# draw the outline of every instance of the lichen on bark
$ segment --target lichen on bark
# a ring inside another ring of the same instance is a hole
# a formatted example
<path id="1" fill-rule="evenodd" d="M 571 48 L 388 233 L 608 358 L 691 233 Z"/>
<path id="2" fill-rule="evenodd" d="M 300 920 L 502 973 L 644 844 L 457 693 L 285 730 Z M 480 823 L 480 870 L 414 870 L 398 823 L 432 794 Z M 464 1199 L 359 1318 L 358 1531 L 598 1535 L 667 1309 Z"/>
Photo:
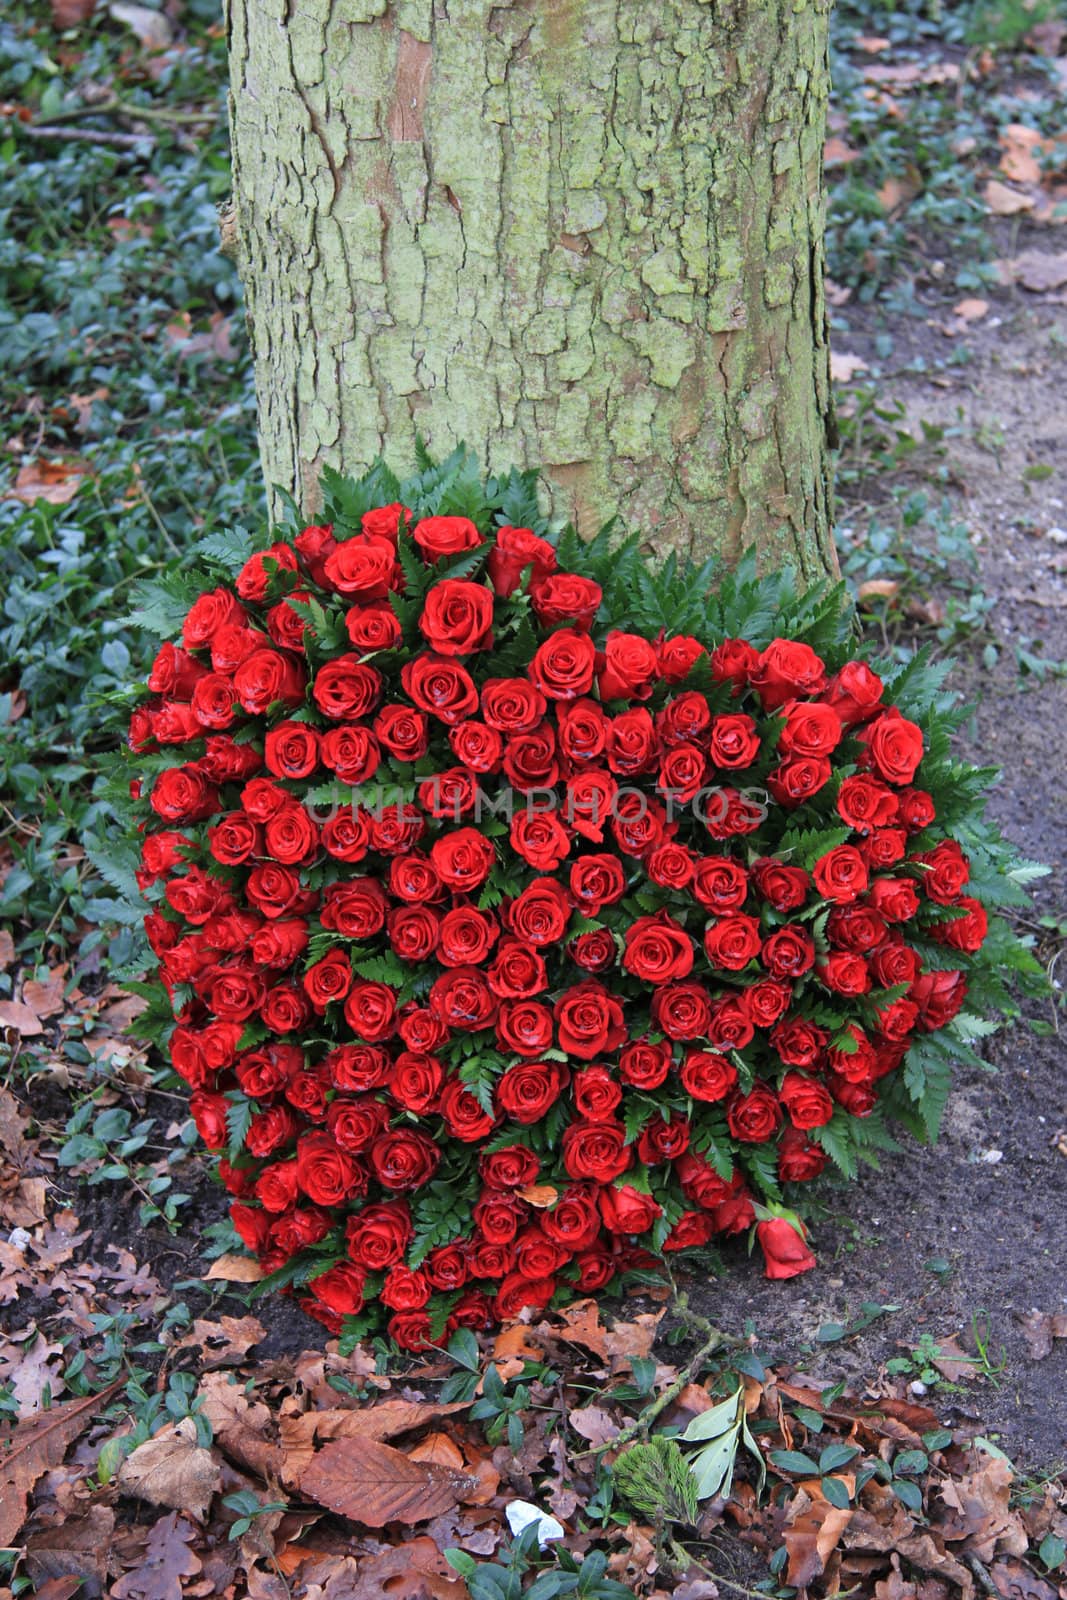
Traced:
<path id="1" fill-rule="evenodd" d="M 383 452 L 399 466 L 410 462 L 416 430 L 439 455 L 465 439 L 489 469 L 541 464 L 554 510 L 589 532 L 614 513 L 656 546 L 733 555 L 755 542 L 768 566 L 792 558 L 810 578 L 833 566 L 828 437 L 831 409 L 822 273 L 822 144 L 827 100 L 827 0 L 394 0 L 230 0 L 231 114 L 238 235 L 255 361 L 265 473 L 311 509 L 322 464 L 357 471 Z"/>

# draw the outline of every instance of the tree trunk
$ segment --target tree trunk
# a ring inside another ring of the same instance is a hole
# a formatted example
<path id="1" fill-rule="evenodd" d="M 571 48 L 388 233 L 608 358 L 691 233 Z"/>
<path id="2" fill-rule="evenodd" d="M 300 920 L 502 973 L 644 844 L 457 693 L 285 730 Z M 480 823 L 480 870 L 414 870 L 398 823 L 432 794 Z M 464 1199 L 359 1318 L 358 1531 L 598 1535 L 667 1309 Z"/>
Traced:
<path id="1" fill-rule="evenodd" d="M 397 468 L 411 463 L 416 429 L 438 456 L 463 439 L 489 468 L 543 466 L 554 509 L 588 534 L 614 513 L 657 547 L 734 556 L 754 542 L 768 567 L 792 559 L 809 579 L 835 568 L 830 522 L 831 405 L 823 289 L 822 147 L 828 86 L 828 0 L 293 0 L 229 0 L 235 220 L 254 351 L 264 472 L 313 511 L 316 478 L 324 462 L 354 472 L 382 453 Z"/>

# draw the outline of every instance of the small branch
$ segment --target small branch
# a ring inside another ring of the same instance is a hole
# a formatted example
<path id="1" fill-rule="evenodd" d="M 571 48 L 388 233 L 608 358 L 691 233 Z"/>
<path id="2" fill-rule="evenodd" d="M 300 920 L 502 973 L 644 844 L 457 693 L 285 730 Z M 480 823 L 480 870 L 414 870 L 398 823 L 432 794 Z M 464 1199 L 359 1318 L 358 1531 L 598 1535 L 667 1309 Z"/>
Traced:
<path id="1" fill-rule="evenodd" d="M 28 124 L 22 126 L 24 133 L 33 138 L 82 142 L 125 149 L 137 149 L 154 144 L 153 136 L 101 131 L 64 126 Z"/>
<path id="2" fill-rule="evenodd" d="M 747 1343 L 746 1339 L 726 1334 L 712 1325 L 708 1319 L 689 1311 L 684 1297 L 680 1297 L 678 1307 L 684 1318 L 705 1333 L 706 1339 L 678 1376 L 656 1399 L 646 1406 L 630 1426 L 625 1429 L 613 1440 L 579 1453 L 574 1459 L 624 1447 L 636 1438 L 647 1438 L 652 1423 L 681 1393 L 698 1374 L 710 1355 L 724 1346 L 739 1346 Z"/>
<path id="3" fill-rule="evenodd" d="M 178 125 L 201 125 L 215 121 L 218 115 L 217 111 L 185 112 L 131 102 L 113 96 L 98 102 L 88 102 L 58 110 L 47 118 L 45 124 L 31 124 L 30 126 L 56 126 L 99 116 L 117 116 L 128 120 L 167 123 Z"/>

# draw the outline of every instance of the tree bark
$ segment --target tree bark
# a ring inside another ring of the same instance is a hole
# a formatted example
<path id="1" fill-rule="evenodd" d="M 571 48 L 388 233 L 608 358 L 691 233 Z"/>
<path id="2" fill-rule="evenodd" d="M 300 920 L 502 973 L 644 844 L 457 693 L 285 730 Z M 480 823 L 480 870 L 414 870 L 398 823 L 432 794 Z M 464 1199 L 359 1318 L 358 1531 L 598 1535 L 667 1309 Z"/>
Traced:
<path id="1" fill-rule="evenodd" d="M 411 464 L 416 430 L 438 456 L 463 439 L 490 469 L 542 465 L 554 511 L 588 534 L 614 513 L 657 548 L 732 555 L 755 543 L 767 567 L 792 559 L 809 579 L 834 569 L 830 498 L 831 401 L 823 281 L 822 147 L 828 86 L 826 0 L 229 0 L 234 191 L 239 248 L 255 362 L 266 481 L 287 487 L 310 513 L 322 464 L 355 472 L 381 453 L 400 470 Z"/>

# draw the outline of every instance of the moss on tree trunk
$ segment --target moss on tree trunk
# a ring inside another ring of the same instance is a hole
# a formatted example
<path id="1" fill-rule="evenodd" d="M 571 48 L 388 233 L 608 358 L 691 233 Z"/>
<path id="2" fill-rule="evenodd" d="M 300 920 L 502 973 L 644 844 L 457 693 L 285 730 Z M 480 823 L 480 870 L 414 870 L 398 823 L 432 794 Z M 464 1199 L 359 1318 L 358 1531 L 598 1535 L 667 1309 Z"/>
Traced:
<path id="1" fill-rule="evenodd" d="M 831 407 L 823 291 L 822 146 L 828 85 L 826 0 L 352 0 L 230 0 L 231 106 L 237 234 L 254 351 L 265 474 L 313 510 L 315 478 L 324 462 L 355 471 L 383 452 L 397 466 L 410 462 L 416 429 L 438 455 L 464 439 L 490 468 L 543 464 L 556 510 L 588 533 L 614 512 L 658 547 L 733 554 L 756 542 L 768 566 L 793 558 L 810 578 L 832 567 L 829 450 Z"/>

